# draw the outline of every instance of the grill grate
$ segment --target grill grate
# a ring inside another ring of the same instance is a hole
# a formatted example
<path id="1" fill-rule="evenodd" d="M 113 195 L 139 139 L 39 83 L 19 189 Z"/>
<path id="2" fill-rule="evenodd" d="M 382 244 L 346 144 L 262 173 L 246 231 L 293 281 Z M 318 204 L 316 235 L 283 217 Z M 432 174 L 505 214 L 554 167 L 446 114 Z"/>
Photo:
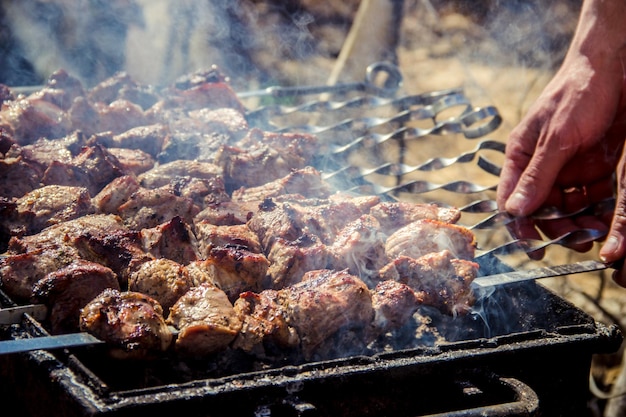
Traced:
<path id="1" fill-rule="evenodd" d="M 479 256 L 527 253 L 551 247 L 590 242 L 603 238 L 605 232 L 597 230 L 580 230 L 546 241 L 523 239 L 513 241 L 504 226 L 513 221 L 512 217 L 497 210 L 495 194 L 506 144 L 488 137 L 501 126 L 502 118 L 494 106 L 475 107 L 460 88 L 413 95 L 401 95 L 399 91 L 384 90 L 384 95 L 362 94 L 382 91 L 362 88 L 365 82 L 323 88 L 324 94 L 313 98 L 309 95 L 321 93 L 320 87 L 288 89 L 260 101 L 247 115 L 251 125 L 267 130 L 312 133 L 320 138 L 322 148 L 314 163 L 326 180 L 338 190 L 380 196 L 387 199 L 413 201 L 458 207 L 462 213 L 460 223 L 474 231 L 478 239 Z M 614 203 L 614 198 L 585 208 L 581 211 L 596 213 L 610 209 Z M 536 215 L 541 219 L 565 217 L 580 213 L 565 213 L 552 209 Z M 399 70 L 389 64 L 376 63 L 371 66 L 391 72 L 398 86 Z M 254 97 L 254 93 L 243 96 Z"/>

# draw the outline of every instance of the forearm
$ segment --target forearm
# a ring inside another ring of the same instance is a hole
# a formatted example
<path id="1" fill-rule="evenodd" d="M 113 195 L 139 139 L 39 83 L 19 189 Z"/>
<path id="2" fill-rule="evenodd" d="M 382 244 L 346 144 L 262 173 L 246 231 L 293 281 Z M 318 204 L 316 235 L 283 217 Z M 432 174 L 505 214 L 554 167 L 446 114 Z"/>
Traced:
<path id="1" fill-rule="evenodd" d="M 593 60 L 598 59 L 612 59 L 617 54 L 626 58 L 626 0 L 584 0 L 577 28 L 572 43 L 571 52 L 577 52 L 588 57 Z"/>

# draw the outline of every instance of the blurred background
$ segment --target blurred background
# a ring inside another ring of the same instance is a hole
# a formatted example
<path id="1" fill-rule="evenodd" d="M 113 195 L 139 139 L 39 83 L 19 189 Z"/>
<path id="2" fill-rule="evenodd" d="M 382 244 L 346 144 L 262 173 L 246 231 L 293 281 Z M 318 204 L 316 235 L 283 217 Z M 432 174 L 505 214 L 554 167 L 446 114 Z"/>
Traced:
<path id="1" fill-rule="evenodd" d="M 0 0 L 0 83 L 12 86 L 41 85 L 53 71 L 62 68 L 81 79 L 86 86 L 92 86 L 122 70 L 139 82 L 163 88 L 182 75 L 216 64 L 228 77 L 236 91 L 246 91 L 273 85 L 315 85 L 362 80 L 368 63 L 384 60 L 396 63 L 404 76 L 403 95 L 461 87 L 475 106 L 491 105 L 497 108 L 503 119 L 502 125 L 489 137 L 504 141 L 559 66 L 566 52 L 577 21 L 581 0 L 486 0 L 482 1 L 436 0 L 133 0 Z M 544 280 L 545 284 L 594 316 L 597 320 L 626 327 L 626 290 L 613 284 L 608 272 Z M 613 385 L 622 367 L 621 351 L 616 354 L 596 357 L 594 365 L 594 388 L 606 391 Z M 547 261 L 554 264 L 576 261 L 570 251 L 550 257 Z"/>

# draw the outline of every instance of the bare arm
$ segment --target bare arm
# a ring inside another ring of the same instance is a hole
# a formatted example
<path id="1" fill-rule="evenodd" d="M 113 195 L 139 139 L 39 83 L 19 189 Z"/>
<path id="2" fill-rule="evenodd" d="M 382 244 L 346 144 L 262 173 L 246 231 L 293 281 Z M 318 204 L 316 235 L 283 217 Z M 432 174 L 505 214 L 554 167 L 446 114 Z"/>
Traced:
<path id="1" fill-rule="evenodd" d="M 510 134 L 497 197 L 500 208 L 518 216 L 527 216 L 542 206 L 551 205 L 572 211 L 590 202 L 598 201 L 613 194 L 613 176 L 620 161 L 626 130 L 626 2 L 622 0 L 584 0 L 575 34 L 562 66 L 520 123 Z M 626 195 L 621 187 L 614 217 L 606 221 L 611 225 L 608 239 L 600 254 L 607 261 L 622 259 L 626 254 Z M 574 228 L 587 227 L 600 227 L 597 217 L 538 224 L 549 235 L 556 236 Z M 528 220 L 519 220 L 516 233 L 528 237 L 538 237 L 537 232 Z M 619 178 L 626 182 L 626 170 L 617 170 Z"/>

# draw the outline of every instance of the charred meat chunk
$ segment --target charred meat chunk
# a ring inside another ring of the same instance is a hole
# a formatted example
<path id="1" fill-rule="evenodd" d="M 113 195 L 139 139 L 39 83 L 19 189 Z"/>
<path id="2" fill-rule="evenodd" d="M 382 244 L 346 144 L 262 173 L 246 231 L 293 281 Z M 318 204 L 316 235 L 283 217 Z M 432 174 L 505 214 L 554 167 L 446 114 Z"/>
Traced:
<path id="1" fill-rule="evenodd" d="M 166 258 L 185 265 L 199 258 L 199 252 L 198 243 L 190 225 L 179 217 L 174 217 L 169 221 L 153 228 L 144 229 L 140 231 L 143 249 L 156 258 Z"/>
<path id="2" fill-rule="evenodd" d="M 111 356 L 124 359 L 148 359 L 157 356 L 170 348 L 173 338 L 173 334 L 165 322 L 162 309 L 158 302 L 147 295 L 135 292 L 122 292 L 112 289 L 107 289 L 87 304 L 81 311 L 79 321 L 80 330 L 85 331 L 106 342 L 110 349 Z"/>
<path id="3" fill-rule="evenodd" d="M 94 214 L 95 210 L 91 202 L 91 197 L 87 189 L 80 187 L 50 185 L 35 189 L 17 200 L 15 211 L 8 221 L 10 230 L 13 235 L 37 233 L 46 227 L 90 214 Z"/>
<path id="4" fill-rule="evenodd" d="M 404 256 L 400 256 L 381 269 L 380 274 L 382 280 L 393 280 L 407 284 L 415 291 L 421 303 L 433 306 L 446 313 L 455 314 L 467 312 L 474 302 L 474 296 L 470 286 L 477 275 L 478 265 L 473 262 L 455 258 L 453 254 L 447 250 L 427 254 L 417 259 Z"/>
<path id="5" fill-rule="evenodd" d="M 277 180 L 272 181 L 257 187 L 247 188 L 243 187 L 233 192 L 232 197 L 233 201 L 241 202 L 258 201 L 262 201 L 267 198 L 271 198 L 286 194 L 296 194 L 305 197 L 323 198 L 330 195 L 330 189 L 328 185 L 323 182 L 320 172 L 311 167 L 306 167 L 302 169 L 295 170 L 286 176 Z"/>
<path id="6" fill-rule="evenodd" d="M 413 222 L 399 229 L 390 236 L 388 238 L 385 245 L 385 250 L 389 258 L 392 259 L 402 256 L 417 258 L 430 253 L 437 253 L 443 250 L 447 250 L 456 258 L 470 260 L 474 258 L 476 244 L 475 237 L 471 231 L 464 227 L 433 220 L 424 219 Z"/>
<path id="7" fill-rule="evenodd" d="M 416 293 L 409 285 L 393 280 L 386 280 L 378 283 L 372 291 L 372 303 L 375 313 L 373 324 L 374 331 L 379 334 L 399 328 L 408 323 L 411 317 L 417 310 L 420 305 L 420 299 Z"/>
<path id="8" fill-rule="evenodd" d="M 381 228 L 386 234 L 390 235 L 398 229 L 418 220 L 424 219 L 437 220 L 446 223 L 456 223 L 460 217 L 460 210 L 453 208 L 448 208 L 440 207 L 434 204 L 421 204 L 399 201 L 401 202 L 382 202 L 372 207 L 369 213 L 373 216 L 380 222 Z"/>
<path id="9" fill-rule="evenodd" d="M 169 311 L 170 307 L 184 294 L 192 287 L 193 283 L 191 278 L 188 272 L 184 266 L 174 261 L 167 259 L 155 259 L 143 263 L 134 271 L 132 272 L 128 281 L 128 290 L 145 294 L 157 300 L 165 312 Z"/>
<path id="10" fill-rule="evenodd" d="M 33 290 L 33 301 L 45 304 L 49 309 L 49 319 L 52 333 L 64 333 L 78 331 L 80 310 L 103 291 L 108 288 L 119 290 L 120 286 L 116 274 L 110 269 L 97 263 L 81 260 L 77 260 L 69 265 L 49 274 L 37 282 Z"/>
<path id="11" fill-rule="evenodd" d="M 229 246 L 244 249 L 254 253 L 262 253 L 262 248 L 258 237 L 246 224 L 230 225 L 215 225 L 205 221 L 196 221 L 195 226 L 195 232 L 198 242 L 199 255 L 205 258 L 209 255 L 211 250 L 216 247 L 225 247 Z"/>
<path id="12" fill-rule="evenodd" d="M 201 357 L 221 351 L 227 348 L 237 335 L 241 327 L 241 322 L 226 294 L 215 286 L 206 283 L 196 287 L 192 288 L 179 299 L 170 310 L 167 322 L 180 330 L 175 345 L 175 349 L 184 355 Z"/>
<path id="13" fill-rule="evenodd" d="M 195 263 L 195 266 L 205 272 L 209 278 L 208 279 L 228 295 L 229 299 L 234 300 L 238 297 L 241 292 L 248 291 L 261 291 L 266 285 L 265 281 L 268 270 L 270 264 L 267 258 L 262 254 L 252 252 L 246 249 L 235 246 L 219 246 L 211 249 L 206 259 Z"/>

